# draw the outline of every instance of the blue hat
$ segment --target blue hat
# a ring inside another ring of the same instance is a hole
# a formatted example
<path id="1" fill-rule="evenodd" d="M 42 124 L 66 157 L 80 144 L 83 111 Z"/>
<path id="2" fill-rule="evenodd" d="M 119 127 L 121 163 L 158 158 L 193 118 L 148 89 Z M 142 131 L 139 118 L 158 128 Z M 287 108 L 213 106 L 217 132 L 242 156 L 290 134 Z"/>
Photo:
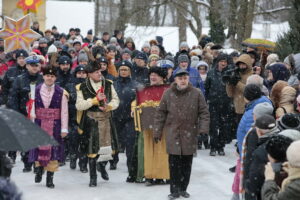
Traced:
<path id="1" fill-rule="evenodd" d="M 40 58 L 38 56 L 34 55 L 30 56 L 25 59 L 26 64 L 38 64 L 40 62 Z"/>
<path id="2" fill-rule="evenodd" d="M 159 60 L 158 62 L 158 66 L 164 68 L 174 68 L 174 63 L 172 61 L 168 60 Z"/>
<path id="3" fill-rule="evenodd" d="M 186 75 L 189 75 L 189 72 L 187 70 L 183 69 L 179 69 L 175 74 L 174 77 Z"/>

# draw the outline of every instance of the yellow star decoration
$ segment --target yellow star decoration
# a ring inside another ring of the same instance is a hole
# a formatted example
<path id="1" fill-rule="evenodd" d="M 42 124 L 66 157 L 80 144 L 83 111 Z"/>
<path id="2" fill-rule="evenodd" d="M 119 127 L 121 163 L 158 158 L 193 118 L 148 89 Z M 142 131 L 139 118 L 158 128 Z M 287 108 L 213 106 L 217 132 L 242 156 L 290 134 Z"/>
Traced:
<path id="1" fill-rule="evenodd" d="M 5 16 L 4 19 L 4 29 L 0 31 L 0 37 L 4 39 L 5 40 L 4 44 L 5 52 L 9 52 L 18 49 L 22 49 L 29 50 L 30 48 L 30 44 L 37 39 L 41 37 L 41 35 L 34 31 L 30 28 L 31 22 L 31 20 L 30 15 L 26 15 L 17 21 Z"/>
<path id="2" fill-rule="evenodd" d="M 17 7 L 23 10 L 25 16 L 26 13 L 32 12 L 37 13 L 38 8 L 42 3 L 44 1 L 40 0 L 19 0 L 17 4 Z"/>

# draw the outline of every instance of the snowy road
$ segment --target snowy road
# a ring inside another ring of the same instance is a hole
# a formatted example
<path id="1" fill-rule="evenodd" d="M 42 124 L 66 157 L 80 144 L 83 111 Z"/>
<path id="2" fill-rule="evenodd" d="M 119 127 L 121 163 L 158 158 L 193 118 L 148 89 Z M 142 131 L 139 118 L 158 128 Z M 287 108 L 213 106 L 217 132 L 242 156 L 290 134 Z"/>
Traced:
<path id="1" fill-rule="evenodd" d="M 79 169 L 73 170 L 69 170 L 69 163 L 65 166 L 60 168 L 59 172 L 55 173 L 54 178 L 55 189 L 48 189 L 45 185 L 45 173 L 41 184 L 34 184 L 34 173 L 22 173 L 23 165 L 19 158 L 13 171 L 12 178 L 22 192 L 25 200 L 112 200 L 166 200 L 169 193 L 169 185 L 147 187 L 142 184 L 130 183 L 126 183 L 127 172 L 125 162 L 125 155 L 120 153 L 120 160 L 117 171 L 108 171 L 110 178 L 107 182 L 101 179 L 98 173 L 98 186 L 95 188 L 89 188 L 89 175 L 81 173 Z M 229 172 L 228 168 L 233 166 L 236 160 L 234 153 L 234 145 L 232 143 L 225 148 L 226 156 L 222 157 L 218 156 L 214 157 L 209 157 L 209 150 L 199 150 L 197 157 L 194 158 L 190 186 L 189 184 L 188 191 L 191 195 L 190 200 L 229 200 L 232 194 L 231 187 L 234 174 Z"/>

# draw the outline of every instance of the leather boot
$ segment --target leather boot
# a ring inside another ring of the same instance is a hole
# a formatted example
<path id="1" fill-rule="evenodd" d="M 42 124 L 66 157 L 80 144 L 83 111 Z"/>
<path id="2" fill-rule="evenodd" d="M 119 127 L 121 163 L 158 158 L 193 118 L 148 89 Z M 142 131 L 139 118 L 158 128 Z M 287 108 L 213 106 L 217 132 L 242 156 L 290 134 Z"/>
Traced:
<path id="1" fill-rule="evenodd" d="M 53 184 L 53 180 L 54 172 L 51 172 L 47 171 L 46 186 L 49 188 L 53 188 L 56 186 Z"/>
<path id="2" fill-rule="evenodd" d="M 98 162 L 97 165 L 97 170 L 101 173 L 101 177 L 105 180 L 107 180 L 105 181 L 109 180 L 109 177 L 107 172 L 105 168 L 106 167 L 106 163 L 108 162 Z"/>
<path id="3" fill-rule="evenodd" d="M 90 180 L 89 187 L 96 187 L 97 185 L 97 175 L 96 166 L 97 158 L 89 158 L 89 166 L 90 176 Z"/>
<path id="4" fill-rule="evenodd" d="M 88 171 L 87 167 L 88 159 L 85 155 L 84 157 L 80 158 L 79 157 L 79 161 L 78 164 L 79 162 L 80 171 L 83 173 L 87 173 Z"/>
<path id="5" fill-rule="evenodd" d="M 35 184 L 36 183 L 40 183 L 42 181 L 42 177 L 43 173 L 44 170 L 42 166 L 38 166 L 40 167 L 36 167 Z"/>
<path id="6" fill-rule="evenodd" d="M 77 158 L 76 154 L 72 154 L 70 157 L 70 169 L 76 169 L 76 164 Z"/>

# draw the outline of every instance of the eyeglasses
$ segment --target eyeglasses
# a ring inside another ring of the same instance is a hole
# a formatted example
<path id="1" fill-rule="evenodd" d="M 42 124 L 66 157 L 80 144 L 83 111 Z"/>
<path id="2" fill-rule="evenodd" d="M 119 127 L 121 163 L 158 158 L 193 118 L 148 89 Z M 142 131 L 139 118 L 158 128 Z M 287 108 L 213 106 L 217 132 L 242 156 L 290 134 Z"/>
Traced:
<path id="1" fill-rule="evenodd" d="M 35 63 L 30 64 L 31 67 L 38 67 L 39 65 Z"/>

